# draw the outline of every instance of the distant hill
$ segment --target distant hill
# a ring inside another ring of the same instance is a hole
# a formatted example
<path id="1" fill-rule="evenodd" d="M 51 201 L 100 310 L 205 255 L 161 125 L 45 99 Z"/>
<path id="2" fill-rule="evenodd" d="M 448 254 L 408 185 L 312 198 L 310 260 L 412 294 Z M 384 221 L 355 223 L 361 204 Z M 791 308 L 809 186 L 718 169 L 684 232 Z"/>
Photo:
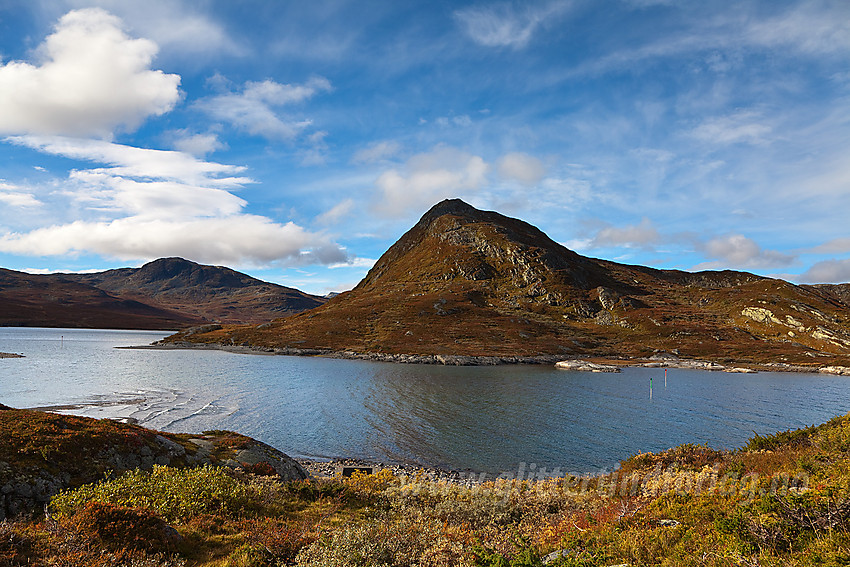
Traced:
<path id="1" fill-rule="evenodd" d="M 190 337 L 176 336 L 169 340 L 371 353 L 491 356 L 542 356 L 648 357 L 660 351 L 677 352 L 682 356 L 722 361 L 784 362 L 806 364 L 850 363 L 850 311 L 847 286 L 798 286 L 787 282 L 736 271 L 685 272 L 627 265 L 584 257 L 555 242 L 534 226 L 495 212 L 481 211 L 457 199 L 440 202 L 424 215 L 418 223 L 389 248 L 354 290 L 336 296 L 320 307 L 261 327 L 230 327 Z"/>
<path id="2" fill-rule="evenodd" d="M 139 268 L 125 268 L 90 274 L 63 274 L 33 275 L 0 268 L 0 326 L 32 326 L 141 329 L 179 329 L 210 322 L 256 324 L 303 311 L 323 304 L 325 299 L 290 288 L 262 281 L 228 268 L 202 265 L 180 258 L 166 258 L 151 262 Z"/>

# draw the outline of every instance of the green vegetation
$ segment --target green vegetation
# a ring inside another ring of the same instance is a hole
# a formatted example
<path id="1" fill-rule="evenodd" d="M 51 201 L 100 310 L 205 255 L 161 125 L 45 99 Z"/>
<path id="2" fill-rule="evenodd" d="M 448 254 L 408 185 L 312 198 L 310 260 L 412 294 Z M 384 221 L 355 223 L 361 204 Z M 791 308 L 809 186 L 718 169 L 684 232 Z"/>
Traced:
<path id="1" fill-rule="evenodd" d="M 741 450 L 725 452 L 688 444 L 662 453 L 636 455 L 624 461 L 617 472 L 604 476 L 580 478 L 501 480 L 466 487 L 429 480 L 425 475 L 398 477 L 388 471 L 351 477 L 286 483 L 250 474 L 238 477 L 220 468 L 175 469 L 157 466 L 150 473 L 135 471 L 66 491 L 53 499 L 46 518 L 0 524 L 0 567 L 25 565 L 266 566 L 297 564 L 309 566 L 529 566 L 547 564 L 561 566 L 658 565 L 751 565 L 768 566 L 849 565 L 850 557 L 850 413 L 819 426 L 754 438 Z"/>

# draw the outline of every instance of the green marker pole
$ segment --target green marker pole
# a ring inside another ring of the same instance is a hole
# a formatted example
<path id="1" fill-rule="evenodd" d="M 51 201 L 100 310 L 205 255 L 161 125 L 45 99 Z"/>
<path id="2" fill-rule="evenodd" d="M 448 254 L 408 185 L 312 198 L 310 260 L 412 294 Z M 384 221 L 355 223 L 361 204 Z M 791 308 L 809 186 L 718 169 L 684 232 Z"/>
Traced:
<path id="1" fill-rule="evenodd" d="M 650 378 L 650 399 L 652 399 L 652 375 Z"/>

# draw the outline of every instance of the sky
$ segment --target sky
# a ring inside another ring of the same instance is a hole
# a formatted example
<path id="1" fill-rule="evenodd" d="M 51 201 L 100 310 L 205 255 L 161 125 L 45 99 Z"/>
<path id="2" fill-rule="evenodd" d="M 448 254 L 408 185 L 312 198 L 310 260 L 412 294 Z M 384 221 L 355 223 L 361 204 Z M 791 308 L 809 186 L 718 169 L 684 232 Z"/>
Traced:
<path id="1" fill-rule="evenodd" d="M 320 294 L 353 288 L 381 254 L 439 200 L 453 197 L 533 223 L 556 241 L 584 255 L 670 270 L 736 269 L 803 283 L 850 282 L 850 1 L 545 0 L 516 2 L 320 0 L 310 1 L 0 0 L 0 267 L 35 273 L 93 271 L 140 265 L 159 257 L 180 256 L 200 263 L 229 266 L 265 280 Z"/>

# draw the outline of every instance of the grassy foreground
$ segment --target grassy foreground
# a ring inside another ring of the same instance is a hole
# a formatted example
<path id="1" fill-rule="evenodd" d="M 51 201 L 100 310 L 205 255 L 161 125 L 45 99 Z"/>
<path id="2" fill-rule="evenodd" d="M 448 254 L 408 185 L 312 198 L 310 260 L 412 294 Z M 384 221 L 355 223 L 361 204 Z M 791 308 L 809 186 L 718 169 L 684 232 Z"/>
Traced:
<path id="1" fill-rule="evenodd" d="M 504 479 L 463 487 L 416 477 L 397 477 L 385 470 L 374 475 L 284 483 L 259 475 L 236 476 L 219 467 L 180 468 L 155 467 L 152 472 L 136 471 L 67 491 L 52 499 L 47 517 L 0 523 L 0 565 L 113 566 L 269 566 L 294 564 L 316 566 L 394 565 L 403 566 L 457 565 L 520 566 L 545 564 L 567 566 L 653 565 L 850 565 L 850 413 L 816 427 L 754 438 L 740 450 L 724 452 L 687 444 L 662 453 L 633 455 L 612 475 L 582 478 L 538 479 Z"/>

